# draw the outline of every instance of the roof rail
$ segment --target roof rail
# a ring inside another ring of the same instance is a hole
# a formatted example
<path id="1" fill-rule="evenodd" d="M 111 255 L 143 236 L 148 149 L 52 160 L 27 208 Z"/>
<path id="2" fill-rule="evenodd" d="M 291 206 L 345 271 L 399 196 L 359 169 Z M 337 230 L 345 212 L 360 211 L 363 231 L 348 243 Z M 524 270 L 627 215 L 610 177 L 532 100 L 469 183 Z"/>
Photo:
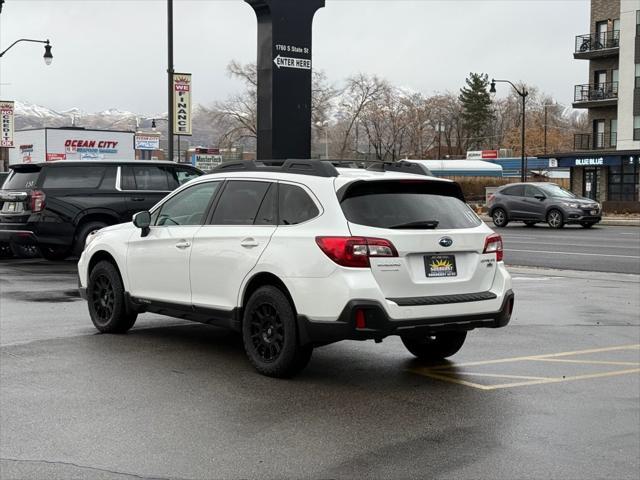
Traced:
<path id="1" fill-rule="evenodd" d="M 377 162 L 368 167 L 367 170 L 373 171 L 377 171 L 398 172 L 429 176 L 433 176 L 432 172 L 423 164 L 401 160 L 396 162 Z"/>
<path id="2" fill-rule="evenodd" d="M 331 163 L 318 160 L 308 160 L 288 159 L 285 160 L 238 161 L 223 163 L 213 169 L 212 172 L 250 171 L 277 172 L 326 177 L 336 177 L 340 174 Z"/>

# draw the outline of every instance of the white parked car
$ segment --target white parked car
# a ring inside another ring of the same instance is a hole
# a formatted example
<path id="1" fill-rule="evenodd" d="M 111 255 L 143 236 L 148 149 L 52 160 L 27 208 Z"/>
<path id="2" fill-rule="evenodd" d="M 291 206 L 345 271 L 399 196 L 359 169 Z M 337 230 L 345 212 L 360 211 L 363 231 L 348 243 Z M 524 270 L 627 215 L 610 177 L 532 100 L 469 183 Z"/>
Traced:
<path id="1" fill-rule="evenodd" d="M 399 335 L 407 349 L 417 357 L 432 360 L 448 357 L 459 351 L 470 329 L 504 327 L 510 320 L 514 299 L 509 276 L 502 260 L 502 238 L 485 225 L 464 202 L 459 184 L 421 174 L 419 166 L 406 163 L 379 166 L 378 170 L 338 169 L 326 162 L 287 160 L 280 168 L 252 162 L 229 163 L 180 187 L 147 212 L 136 213 L 132 223 L 107 227 L 90 236 L 78 264 L 81 293 L 87 300 L 91 319 L 99 332 L 124 333 L 132 327 L 139 312 L 154 312 L 226 327 L 241 332 L 247 356 L 259 372 L 274 377 L 292 376 L 309 362 L 313 348 L 346 339 L 379 341 L 390 335 Z"/>

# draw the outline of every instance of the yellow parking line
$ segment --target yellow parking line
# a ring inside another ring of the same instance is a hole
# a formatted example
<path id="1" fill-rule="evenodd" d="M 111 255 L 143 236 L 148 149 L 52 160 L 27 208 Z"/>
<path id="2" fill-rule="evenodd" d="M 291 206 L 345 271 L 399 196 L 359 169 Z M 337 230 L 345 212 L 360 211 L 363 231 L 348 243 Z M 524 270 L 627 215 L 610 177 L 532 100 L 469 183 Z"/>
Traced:
<path id="1" fill-rule="evenodd" d="M 640 373 L 640 369 L 630 369 L 628 370 L 624 370 L 594 374 L 580 375 L 568 377 L 556 377 L 545 380 L 526 382 L 519 382 L 515 383 L 494 385 L 489 386 L 484 390 L 491 390 L 524 386 L 547 383 L 559 383 L 563 382 L 588 379 L 608 377 L 616 376 L 635 373 Z"/>
<path id="2" fill-rule="evenodd" d="M 640 367 L 640 363 L 636 362 L 627 362 L 609 361 L 587 360 L 574 360 L 570 359 L 550 358 L 532 358 L 531 361 L 546 362 L 568 363 L 577 364 L 584 364 L 605 365 L 628 366 L 636 366 Z"/>
<path id="3" fill-rule="evenodd" d="M 502 378 L 524 379 L 529 380 L 552 380 L 556 377 L 547 377 L 525 376 L 516 375 L 500 374 L 482 373 L 476 372 L 455 372 L 455 375 L 467 375 L 483 377 Z"/>
<path id="4" fill-rule="evenodd" d="M 440 370 L 444 370 L 461 367 L 504 363 L 522 361 L 542 359 L 551 358 L 555 358 L 565 356 L 579 355 L 593 353 L 598 353 L 622 350 L 627 350 L 640 349 L 640 344 L 611 347 L 563 352 L 558 353 L 527 356 L 507 358 L 492 360 L 471 362 L 456 364 L 432 367 L 432 369 Z"/>
<path id="5" fill-rule="evenodd" d="M 560 377 L 542 377 L 488 373 L 451 371 L 464 367 L 529 361 L 591 365 L 640 366 L 639 362 L 557 358 L 562 357 L 627 350 L 640 350 L 640 343 L 620 346 L 581 350 L 529 356 L 507 358 L 491 360 L 410 369 L 414 373 L 435 379 L 487 391 L 492 390 L 525 386 L 598 378 L 610 377 L 629 374 L 640 373 L 640 368 L 635 368 L 590 374 Z M 521 379 L 523 381 L 490 385 L 484 385 L 457 378 L 461 376 Z"/>

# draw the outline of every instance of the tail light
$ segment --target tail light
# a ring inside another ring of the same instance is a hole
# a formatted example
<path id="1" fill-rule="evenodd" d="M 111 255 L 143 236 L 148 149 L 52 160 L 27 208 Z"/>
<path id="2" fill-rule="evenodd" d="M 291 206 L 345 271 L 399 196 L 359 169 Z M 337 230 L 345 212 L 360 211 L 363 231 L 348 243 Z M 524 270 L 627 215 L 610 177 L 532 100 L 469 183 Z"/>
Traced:
<path id="1" fill-rule="evenodd" d="M 332 260 L 341 266 L 361 268 L 370 268 L 370 257 L 397 257 L 398 253 L 392 243 L 386 239 L 363 237 L 316 237 L 316 242 L 322 251 Z"/>
<path id="2" fill-rule="evenodd" d="M 496 261 L 503 261 L 503 242 L 501 236 L 497 234 L 492 234 L 485 239 L 484 252 L 482 253 L 496 253 Z"/>
<path id="3" fill-rule="evenodd" d="M 31 194 L 30 201 L 30 208 L 33 213 L 39 212 L 43 210 L 45 206 L 45 196 L 44 192 L 38 190 L 34 190 Z"/>

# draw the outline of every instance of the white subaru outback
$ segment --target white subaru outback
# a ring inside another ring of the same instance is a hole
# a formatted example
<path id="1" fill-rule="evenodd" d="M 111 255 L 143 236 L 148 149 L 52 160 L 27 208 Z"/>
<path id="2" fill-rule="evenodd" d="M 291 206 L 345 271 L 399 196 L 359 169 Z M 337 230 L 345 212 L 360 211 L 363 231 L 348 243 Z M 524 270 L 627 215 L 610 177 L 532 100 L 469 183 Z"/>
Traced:
<path id="1" fill-rule="evenodd" d="M 289 160 L 277 167 L 265 163 L 241 162 L 224 164 L 213 173 L 186 183 L 147 212 L 136 213 L 132 222 L 105 228 L 90 236 L 78 264 L 81 295 L 88 301 L 89 314 L 97 330 L 107 333 L 124 333 L 132 327 L 139 313 L 152 312 L 222 326 L 241 332 L 246 354 L 259 373 L 276 377 L 292 376 L 309 362 L 313 348 L 346 339 L 379 341 L 390 335 L 399 335 L 407 349 L 418 358 L 436 360 L 451 356 L 460 349 L 470 329 L 503 327 L 509 323 L 514 301 L 510 277 L 504 265 L 502 240 L 465 204 L 459 184 L 425 175 L 417 164 L 405 162 L 378 166 L 377 170 L 337 169 L 328 162 Z"/>

